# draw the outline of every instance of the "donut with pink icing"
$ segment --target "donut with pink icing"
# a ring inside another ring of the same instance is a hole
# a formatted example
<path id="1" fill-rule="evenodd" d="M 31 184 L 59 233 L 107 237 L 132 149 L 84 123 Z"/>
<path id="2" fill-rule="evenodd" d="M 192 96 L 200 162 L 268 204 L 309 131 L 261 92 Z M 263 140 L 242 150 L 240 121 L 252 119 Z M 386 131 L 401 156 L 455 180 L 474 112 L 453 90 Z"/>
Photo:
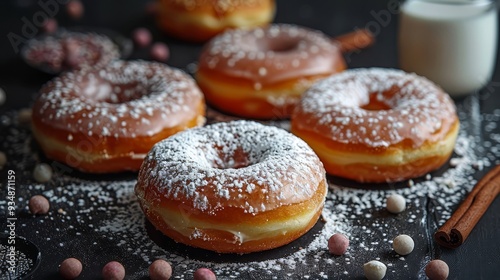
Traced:
<path id="1" fill-rule="evenodd" d="M 306 233 L 317 221 L 323 207 L 327 189 L 324 169 L 319 159 L 306 143 L 285 130 L 247 121 L 235 121 L 226 123 L 220 123 L 184 131 L 156 144 L 146 157 L 140 171 L 135 191 L 145 215 L 155 227 L 174 240 L 188 245 L 223 253 L 246 253 L 271 249 L 287 244 Z"/>
<path id="2" fill-rule="evenodd" d="M 300 99 L 301 94 L 316 81 L 345 69 L 346 65 L 340 49 L 340 45 L 336 43 L 321 32 L 298 26 L 285 24 L 275 24 L 267 27 L 244 30 L 233 30 L 227 31 L 211 40 L 206 46 L 200 56 L 196 79 L 208 102 L 214 107 L 237 116 L 259 119 L 280 118 L 288 118 L 296 104 Z"/>
<path id="3" fill-rule="evenodd" d="M 52 34 L 30 39 L 23 48 L 21 53 L 23 58 L 29 65 L 47 72 L 55 74 L 65 71 L 78 70 L 84 68 L 100 68 L 115 60 L 119 59 L 120 53 L 118 46 L 107 36 L 94 33 L 87 33 L 68 31 L 63 30 Z"/>
<path id="4" fill-rule="evenodd" d="M 32 130 L 35 138 L 47 157 L 64 163 L 82 171 L 92 173 L 101 173 L 116 172 L 128 170 L 137 171 L 147 153 L 155 143 L 178 132 L 204 123 L 205 105 L 203 95 L 192 78 L 183 72 L 169 67 L 163 64 L 143 61 L 116 61 L 101 69 L 84 69 L 79 71 L 67 72 L 52 80 L 42 87 L 33 107 L 32 120 Z"/>
<path id="5" fill-rule="evenodd" d="M 313 148 L 323 162 L 328 173 L 362 182 L 393 182 L 421 176 L 442 166 L 448 159 L 453 151 L 455 142 L 459 129 L 459 121 L 453 101 L 441 88 L 425 78 L 398 70 L 375 68 L 370 69 L 353 69 L 334 75 L 319 82 L 313 86 L 304 94 L 291 119 L 291 131 L 304 140 Z"/>

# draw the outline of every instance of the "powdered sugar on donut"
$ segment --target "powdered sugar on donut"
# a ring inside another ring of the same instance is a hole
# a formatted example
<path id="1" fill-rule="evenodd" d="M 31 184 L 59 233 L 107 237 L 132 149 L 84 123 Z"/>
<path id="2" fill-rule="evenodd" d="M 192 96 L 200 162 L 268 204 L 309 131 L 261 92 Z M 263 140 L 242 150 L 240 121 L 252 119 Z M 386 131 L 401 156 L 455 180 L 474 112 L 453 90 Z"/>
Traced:
<path id="1" fill-rule="evenodd" d="M 92 67 L 93 68 L 103 67 L 111 61 L 120 58 L 120 52 L 116 44 L 106 36 L 93 33 L 85 33 L 65 31 L 60 31 L 54 34 L 32 39 L 28 41 L 22 51 L 23 58 L 32 66 L 41 68 L 46 71 L 58 73 L 64 70 L 73 70 Z"/>
<path id="2" fill-rule="evenodd" d="M 374 68 L 370 69 L 353 69 L 332 76 L 319 82 L 309 89 L 303 96 L 296 116 L 304 120 L 304 115 L 310 116 L 305 122 L 302 129 L 327 132 L 324 136 L 340 143 L 359 144 L 379 148 L 383 148 L 406 141 L 415 147 L 422 145 L 426 141 L 437 141 L 443 138 L 457 119 L 455 107 L 451 98 L 436 85 L 424 78 L 398 70 Z M 386 110 L 369 110 L 361 108 L 370 102 L 370 96 L 390 108 Z"/>
<path id="3" fill-rule="evenodd" d="M 140 172 L 138 182 L 144 181 L 141 185 L 151 187 L 158 196 L 148 203 L 158 205 L 163 196 L 173 200 L 187 199 L 193 203 L 192 208 L 210 213 L 220 208 L 231 207 L 242 209 L 249 213 L 257 213 L 274 209 L 284 205 L 305 201 L 313 196 L 324 177 L 325 172 L 319 159 L 306 143 L 284 130 L 247 121 L 236 121 L 227 123 L 218 123 L 206 127 L 193 129 L 179 133 L 155 145 L 146 158 Z M 138 197 L 144 197 L 144 190 L 137 187 Z M 251 200 L 250 197 L 259 197 Z M 235 162 L 234 158 L 240 159 Z"/>
<path id="4" fill-rule="evenodd" d="M 333 73 L 338 66 L 339 62 L 343 63 L 338 46 L 323 33 L 294 25 L 280 24 L 275 24 L 268 27 L 257 28 L 249 30 L 239 29 L 227 31 L 213 39 L 206 47 L 200 58 L 200 68 L 208 68 L 221 73 L 230 77 L 240 78 L 253 81 L 257 91 L 260 87 L 270 84 L 284 81 L 293 78 Z"/>
<path id="5" fill-rule="evenodd" d="M 194 117 L 197 108 L 194 108 L 203 97 L 201 92 L 191 78 L 182 71 L 170 68 L 162 64 L 142 61 L 125 62 L 117 61 L 99 70 L 84 70 L 66 73 L 48 83 L 42 88 L 41 93 L 34 106 L 34 118 L 38 118 L 44 123 L 69 133 L 68 141 L 71 137 L 71 133 L 84 133 L 90 136 L 95 135 L 114 137 L 125 137 L 150 136 L 162 130 L 166 127 L 173 127 Z"/>

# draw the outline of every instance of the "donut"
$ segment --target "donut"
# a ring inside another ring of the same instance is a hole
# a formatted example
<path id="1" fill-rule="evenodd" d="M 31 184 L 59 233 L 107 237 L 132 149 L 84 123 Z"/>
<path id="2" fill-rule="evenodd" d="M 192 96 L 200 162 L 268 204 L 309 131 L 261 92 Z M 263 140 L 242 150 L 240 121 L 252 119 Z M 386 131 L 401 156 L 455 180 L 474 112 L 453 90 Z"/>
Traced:
<path id="1" fill-rule="evenodd" d="M 248 30 L 233 30 L 227 31 L 211 40 L 202 52 L 196 74 L 196 79 L 208 102 L 219 110 L 241 117 L 258 119 L 285 118 L 289 117 L 295 105 L 300 99 L 300 95 L 315 82 L 332 74 L 344 70 L 346 66 L 338 44 L 320 32 L 298 26 L 283 24 L 276 24 L 267 27 Z"/>
<path id="2" fill-rule="evenodd" d="M 193 42 L 204 42 L 227 29 L 234 28 L 248 28 L 265 25 L 273 20 L 275 12 L 275 0 L 160 0 L 157 16 L 157 21 L 160 28 L 168 34 L 180 39 Z"/>
<path id="3" fill-rule="evenodd" d="M 306 143 L 285 130 L 260 124 L 255 122 L 241 120 L 224 123 L 218 123 L 181 132 L 156 144 L 146 157 L 139 173 L 135 191 L 146 217 L 156 228 L 175 241 L 191 246 L 223 253 L 247 253 L 271 249 L 287 244 L 306 233 L 316 223 L 322 210 L 327 190 L 324 168 L 319 159 Z"/>
<path id="4" fill-rule="evenodd" d="M 67 72 L 55 78 L 43 86 L 33 106 L 32 129 L 34 136 L 43 151 L 48 158 L 65 163 L 81 171 L 92 173 L 103 173 L 138 170 L 144 157 L 155 143 L 182 130 L 204 124 L 205 103 L 202 94 L 191 77 L 179 70 L 170 68 L 163 64 L 141 61 L 116 61 L 101 69 Z"/>
<path id="5" fill-rule="evenodd" d="M 325 166 L 327 173 L 361 182 L 393 182 L 421 176 L 442 166 L 448 159 L 453 151 L 459 128 L 459 121 L 453 101 L 441 88 L 425 78 L 398 70 L 375 68 L 349 70 L 322 80 L 310 88 L 303 96 L 291 118 L 291 131 L 309 144 L 318 155 Z"/>
<path id="6" fill-rule="evenodd" d="M 21 54 L 24 60 L 33 67 L 55 74 L 64 71 L 78 70 L 84 68 L 99 68 L 104 66 L 120 57 L 120 52 L 118 46 L 110 39 L 106 36 L 93 33 L 88 33 L 65 31 L 59 31 L 56 33 L 31 39 L 26 44 L 23 48 Z"/>

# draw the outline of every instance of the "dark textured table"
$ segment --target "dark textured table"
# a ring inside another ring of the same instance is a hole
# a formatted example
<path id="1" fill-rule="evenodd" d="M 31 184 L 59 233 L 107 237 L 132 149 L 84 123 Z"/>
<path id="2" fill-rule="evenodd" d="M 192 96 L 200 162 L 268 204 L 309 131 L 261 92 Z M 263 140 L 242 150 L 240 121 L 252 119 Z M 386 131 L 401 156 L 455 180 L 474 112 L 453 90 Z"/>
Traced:
<path id="1" fill-rule="evenodd" d="M 423 269 L 429 260 L 436 258 L 446 261 L 450 267 L 450 279 L 500 279 L 500 202 L 497 198 L 463 245 L 453 250 L 440 248 L 432 239 L 432 234 L 454 210 L 476 181 L 500 161 L 500 70 L 499 62 L 492 80 L 483 90 L 456 101 L 462 125 L 453 164 L 447 164 L 441 169 L 421 178 L 396 184 L 362 185 L 338 178 L 328 177 L 331 188 L 322 220 L 306 235 L 290 245 L 271 251 L 247 255 L 220 255 L 176 244 L 156 231 L 143 218 L 132 191 L 136 174 L 87 175 L 47 160 L 32 139 L 29 128 L 18 123 L 17 116 L 19 109 L 29 107 L 40 86 L 52 77 L 29 67 L 21 60 L 7 36 L 12 32 L 22 36 L 24 22 L 41 10 L 37 0 L 5 0 L 0 5 L 0 86 L 7 94 L 6 103 L 0 107 L 0 147 L 8 156 L 9 162 L 0 172 L 0 233 L 7 233 L 7 172 L 15 171 L 16 233 L 37 245 L 41 252 L 41 263 L 30 279 L 58 279 L 57 269 L 60 262 L 69 256 L 79 258 L 85 264 L 81 279 L 98 279 L 102 267 L 107 261 L 118 260 L 125 265 L 128 279 L 146 278 L 148 264 L 158 256 L 172 261 L 175 279 L 191 278 L 194 269 L 203 266 L 212 268 L 220 278 L 243 279 L 363 279 L 362 264 L 376 258 L 388 265 L 387 279 L 425 279 Z M 275 22 L 296 24 L 318 29 L 333 37 L 364 26 L 376 34 L 376 43 L 371 48 L 345 55 L 349 67 L 397 67 L 397 13 L 391 13 L 387 1 L 315 1 L 281 0 L 278 4 Z M 190 72 L 202 45 L 185 43 L 169 38 L 158 31 L 152 18 L 144 13 L 145 2 L 141 1 L 85 1 L 85 16 L 77 22 L 65 16 L 62 5 L 56 16 L 62 26 L 78 26 L 107 28 L 127 37 L 134 27 L 145 26 L 152 30 L 155 40 L 168 42 L 171 54 L 168 64 Z M 334 257 L 326 253 L 325 237 L 334 232 L 344 232 L 352 241 L 346 256 Z M 42 193 L 50 199 L 52 208 L 48 215 L 35 217 L 29 214 L 26 206 L 29 196 Z M 412 235 L 416 244 L 414 252 L 404 257 L 398 256 L 391 250 L 391 239 L 402 233 Z M 384 209 L 384 197 L 394 191 L 407 197 L 408 208 L 403 214 L 393 215 Z M 37 162 L 46 162 L 56 168 L 56 175 L 48 184 L 37 184 L 30 173 Z M 4 270 L 6 266 L 3 244 L 0 248 L 0 279 L 8 279 Z M 131 53 L 130 59 L 148 58 L 145 49 Z M 210 109 L 209 120 L 215 121 L 228 118 Z M 274 121 L 267 124 L 287 127 L 287 121 Z"/>

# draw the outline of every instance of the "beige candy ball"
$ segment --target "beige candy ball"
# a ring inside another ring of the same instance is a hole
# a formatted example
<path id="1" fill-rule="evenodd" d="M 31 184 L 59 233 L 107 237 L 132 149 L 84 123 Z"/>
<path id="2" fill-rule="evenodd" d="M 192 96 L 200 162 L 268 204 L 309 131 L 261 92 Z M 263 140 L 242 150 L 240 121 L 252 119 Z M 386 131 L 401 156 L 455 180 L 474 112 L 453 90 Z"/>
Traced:
<path id="1" fill-rule="evenodd" d="M 413 251 L 414 247 L 414 243 L 413 239 L 409 236 L 404 234 L 400 235 L 398 235 L 393 241 L 393 248 L 396 253 L 400 255 L 407 255 L 409 254 Z"/>
<path id="2" fill-rule="evenodd" d="M 390 196 L 389 196 L 386 201 L 386 207 L 388 211 L 395 214 L 400 213 L 404 211 L 406 207 L 406 202 L 404 197 L 398 194 L 394 194 Z"/>
<path id="3" fill-rule="evenodd" d="M 387 269 L 386 265 L 379 261 L 373 260 L 364 264 L 363 268 L 365 276 L 368 280 L 380 280 L 384 278 L 386 273 Z"/>

